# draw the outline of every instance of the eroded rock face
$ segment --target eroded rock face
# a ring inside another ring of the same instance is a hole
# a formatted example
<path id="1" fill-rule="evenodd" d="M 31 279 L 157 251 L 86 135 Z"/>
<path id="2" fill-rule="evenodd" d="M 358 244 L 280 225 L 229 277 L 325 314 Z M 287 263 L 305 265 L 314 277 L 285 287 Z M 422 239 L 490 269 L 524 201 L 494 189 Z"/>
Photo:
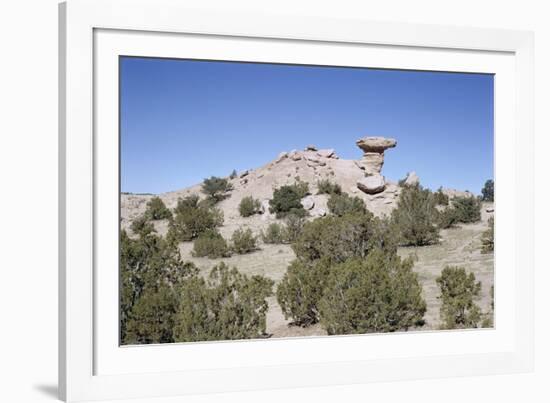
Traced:
<path id="1" fill-rule="evenodd" d="M 377 175 L 372 175 L 364 177 L 357 181 L 357 187 L 362 191 L 368 194 L 376 194 L 382 192 L 385 188 L 385 180 L 383 176 L 379 174 L 375 174 Z"/>
<path id="2" fill-rule="evenodd" d="M 380 173 L 383 166 L 384 160 L 384 154 L 380 153 L 368 152 L 370 153 L 365 153 L 362 159 L 359 163 L 360 167 L 364 170 L 366 175 L 374 175 Z"/>
<path id="3" fill-rule="evenodd" d="M 324 149 L 317 151 L 317 153 L 320 157 L 326 158 L 330 158 L 334 156 L 335 152 L 335 150 L 333 149 Z"/>

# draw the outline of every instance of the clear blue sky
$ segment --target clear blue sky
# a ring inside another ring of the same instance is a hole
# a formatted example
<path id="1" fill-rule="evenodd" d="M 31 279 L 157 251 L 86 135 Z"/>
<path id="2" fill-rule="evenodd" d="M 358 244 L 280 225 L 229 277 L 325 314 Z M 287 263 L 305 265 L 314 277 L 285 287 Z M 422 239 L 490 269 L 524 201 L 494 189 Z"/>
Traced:
<path id="1" fill-rule="evenodd" d="M 264 64 L 198 61 L 123 57 L 121 63 L 121 191 L 159 193 L 180 189 L 199 182 L 211 175 L 226 176 L 234 169 L 241 170 L 258 167 L 274 159 L 279 152 L 303 148 L 310 143 L 322 148 L 334 148 L 342 159 L 359 159 L 362 154 L 355 144 L 356 139 L 367 135 L 397 138 L 398 146 L 386 152 L 383 174 L 392 181 L 401 178 L 410 170 L 416 171 L 423 185 L 435 189 L 441 185 L 478 193 L 486 180 L 493 177 L 493 75 Z"/>

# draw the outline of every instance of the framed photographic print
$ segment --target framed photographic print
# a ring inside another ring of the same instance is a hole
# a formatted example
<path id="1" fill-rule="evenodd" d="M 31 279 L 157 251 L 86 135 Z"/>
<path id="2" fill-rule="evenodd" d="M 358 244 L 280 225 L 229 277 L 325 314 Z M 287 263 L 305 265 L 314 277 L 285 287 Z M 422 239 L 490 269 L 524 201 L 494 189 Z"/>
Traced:
<path id="1" fill-rule="evenodd" d="M 174 1 L 107 1 L 71 0 L 60 7 L 60 393 L 66 401 L 176 395 L 530 371 L 533 364 L 533 210 L 532 34 L 525 32 L 252 14 L 246 15 L 189 10 Z"/>

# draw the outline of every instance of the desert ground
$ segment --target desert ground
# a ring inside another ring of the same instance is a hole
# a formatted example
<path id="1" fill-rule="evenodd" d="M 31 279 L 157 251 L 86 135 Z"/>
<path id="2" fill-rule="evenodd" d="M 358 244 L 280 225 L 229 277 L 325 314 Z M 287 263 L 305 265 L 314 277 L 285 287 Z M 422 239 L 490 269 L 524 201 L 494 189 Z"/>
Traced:
<path id="1" fill-rule="evenodd" d="M 339 184 L 344 192 L 361 197 L 370 211 L 378 216 L 388 215 L 396 206 L 401 187 L 395 182 L 385 180 L 385 189 L 375 194 L 368 194 L 357 187 L 358 181 L 365 177 L 365 168 L 360 161 L 340 159 L 333 150 L 318 150 L 312 145 L 301 151 L 283 152 L 271 162 L 262 167 L 241 172 L 231 182 L 234 188 L 229 197 L 216 205 L 224 212 L 224 225 L 218 229 L 227 240 L 237 228 L 250 228 L 258 237 L 270 223 L 279 221 L 265 207 L 275 188 L 282 185 L 294 183 L 297 179 L 309 183 L 312 204 L 309 220 L 327 214 L 327 195 L 316 195 L 317 180 L 328 179 Z M 403 257 L 413 256 L 415 260 L 414 270 L 418 273 L 427 305 L 426 323 L 420 330 L 430 330 L 439 328 L 439 289 L 435 280 L 445 266 L 450 265 L 462 266 L 474 274 L 482 284 L 481 296 L 477 303 L 485 313 L 489 310 L 491 301 L 490 290 L 494 282 L 494 265 L 493 254 L 482 254 L 480 250 L 482 233 L 487 229 L 489 217 L 493 214 L 493 204 L 484 202 L 482 206 L 482 221 L 471 224 L 460 224 L 455 227 L 441 231 L 441 243 L 432 246 L 400 248 L 398 254 Z M 273 279 L 276 286 L 281 280 L 289 264 L 295 256 L 290 245 L 263 244 L 260 240 L 258 251 L 243 255 L 235 254 L 229 258 L 213 259 L 192 257 L 193 242 L 183 242 L 179 246 L 183 260 L 194 262 L 205 276 L 215 264 L 223 262 L 247 275 L 259 274 Z M 267 332 L 272 337 L 286 337 L 324 335 L 325 331 L 318 324 L 305 328 L 291 325 L 289 320 L 285 320 L 274 295 L 269 300 L 269 310 L 267 314 Z M 132 221 L 144 212 L 148 201 L 154 195 L 121 194 L 121 228 L 128 229 Z M 239 215 L 238 206 L 243 197 L 252 196 L 262 201 L 263 213 L 244 218 Z M 193 194 L 202 196 L 199 184 L 188 188 L 159 195 L 168 208 L 175 208 L 178 199 Z M 167 219 L 154 222 L 157 233 L 165 235 L 168 229 Z M 468 192 L 443 188 L 444 193 L 450 196 L 472 195 Z"/>

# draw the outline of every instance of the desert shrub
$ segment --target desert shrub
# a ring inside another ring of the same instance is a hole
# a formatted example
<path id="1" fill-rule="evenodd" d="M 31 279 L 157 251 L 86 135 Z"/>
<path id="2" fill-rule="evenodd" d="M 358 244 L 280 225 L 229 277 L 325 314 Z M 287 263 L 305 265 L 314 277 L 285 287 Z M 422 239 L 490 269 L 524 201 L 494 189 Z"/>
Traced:
<path id="1" fill-rule="evenodd" d="M 457 213 L 455 209 L 453 207 L 447 206 L 446 208 L 438 212 L 438 224 L 439 228 L 445 229 L 453 227 L 457 222 Z"/>
<path id="2" fill-rule="evenodd" d="M 274 190 L 273 197 L 269 202 L 270 206 L 270 212 L 276 214 L 276 218 L 283 218 L 289 214 L 293 214 L 304 217 L 307 213 L 301 203 L 302 195 L 302 190 L 297 189 L 297 186 L 293 185 L 285 185 Z"/>
<path id="3" fill-rule="evenodd" d="M 214 203 L 216 203 L 228 197 L 228 193 L 233 189 L 232 185 L 227 178 L 221 178 L 213 176 L 204 180 L 201 188 L 203 193 Z"/>
<path id="4" fill-rule="evenodd" d="M 164 284 L 156 289 L 146 289 L 142 296 L 139 298 L 133 307 L 132 313 L 125 327 L 125 336 L 124 340 L 126 344 L 170 343 L 174 341 L 173 334 L 175 315 L 178 305 L 178 298 L 175 290 L 167 284 Z"/>
<path id="5" fill-rule="evenodd" d="M 233 179 L 237 178 L 238 175 L 236 170 L 234 169 L 231 173 L 229 177 L 231 179 Z"/>
<path id="6" fill-rule="evenodd" d="M 438 214 L 433 195 L 428 189 L 424 189 L 419 185 L 413 186 L 403 186 L 396 209 L 392 211 L 392 221 L 400 236 L 400 243 L 405 246 L 419 246 L 437 243 L 439 239 L 439 229 L 437 225 Z"/>
<path id="7" fill-rule="evenodd" d="M 484 186 L 481 191 L 482 195 L 482 200 L 484 201 L 493 202 L 494 200 L 494 181 L 492 180 L 487 180 L 484 185 Z"/>
<path id="8" fill-rule="evenodd" d="M 236 253 L 240 254 L 244 254 L 249 253 L 257 249 L 257 237 L 254 236 L 251 229 L 247 228 L 246 230 L 240 228 L 233 232 L 231 239 L 232 243 L 232 250 Z"/>
<path id="9" fill-rule="evenodd" d="M 479 200 L 474 197 L 467 197 L 456 197 L 452 199 L 452 205 L 455 211 L 456 215 L 456 221 L 462 223 L 470 223 L 479 221 L 481 218 L 481 204 Z"/>
<path id="10" fill-rule="evenodd" d="M 469 328 L 476 328 L 481 319 L 481 309 L 475 304 L 474 299 L 479 296 L 481 288 L 481 283 L 476 281 L 475 275 L 471 273 L 468 274 L 464 268 L 448 266 L 443 269 L 440 276 L 436 280 L 441 292 L 440 297 L 442 304 L 440 310 L 440 315 L 442 323 L 442 328 L 446 329 Z"/>
<path id="11" fill-rule="evenodd" d="M 213 229 L 208 229 L 202 233 L 195 239 L 193 247 L 192 255 L 196 257 L 206 257 L 214 259 L 215 258 L 227 257 L 229 254 L 229 248 L 226 241 L 218 231 Z"/>
<path id="12" fill-rule="evenodd" d="M 291 185 L 290 185 L 295 191 L 298 195 L 300 199 L 301 199 L 310 194 L 309 189 L 309 183 L 302 181 L 298 175 L 295 179 L 295 183 Z"/>
<path id="13" fill-rule="evenodd" d="M 365 258 L 370 251 L 377 248 L 394 251 L 396 247 L 392 243 L 385 230 L 381 229 L 382 221 L 373 217 L 372 213 L 359 213 L 347 214 L 341 217 L 331 216 L 319 218 L 305 224 L 300 235 L 292 245 L 294 251 L 298 259 L 309 261 L 325 259 L 330 263 L 340 263 L 354 257 Z"/>
<path id="14" fill-rule="evenodd" d="M 317 194 L 330 194 L 328 195 L 336 194 L 338 195 L 342 193 L 342 190 L 340 185 L 332 182 L 327 179 L 323 179 L 325 180 L 319 180 L 317 183 L 317 190 L 318 188 Z"/>
<path id="15" fill-rule="evenodd" d="M 130 239 L 125 231 L 121 231 L 120 242 L 120 330 L 121 341 L 128 343 L 150 343 L 165 342 L 169 337 L 169 333 L 161 322 L 155 321 L 154 317 L 158 317 L 162 314 L 160 310 L 167 308 L 173 296 L 169 289 L 176 287 L 186 278 L 195 274 L 197 270 L 193 264 L 183 262 L 178 249 L 175 245 L 153 233 L 143 234 L 137 239 Z"/>
<path id="16" fill-rule="evenodd" d="M 262 241 L 267 244 L 280 244 L 287 243 L 288 241 L 286 230 L 284 226 L 278 223 L 271 223 L 266 229 L 265 231 L 262 231 Z"/>
<path id="17" fill-rule="evenodd" d="M 168 237 L 171 241 L 178 242 L 189 241 L 196 238 L 202 233 L 207 230 L 211 230 L 223 224 L 223 212 L 206 202 L 200 202 L 198 196 L 192 195 L 178 200 L 178 203 L 174 211 L 175 213 L 173 220 L 171 220 L 169 228 Z"/>
<path id="18" fill-rule="evenodd" d="M 290 213 L 285 216 L 284 221 L 285 223 L 284 234 L 287 242 L 292 242 L 296 241 L 302 232 L 304 226 L 306 222 L 305 218 L 299 214 Z"/>
<path id="19" fill-rule="evenodd" d="M 397 249 L 395 236 L 392 230 L 392 226 L 389 220 L 376 218 L 369 212 L 344 214 L 342 217 L 330 216 L 319 218 L 305 224 L 300 234 L 292 245 L 297 258 L 289 267 L 277 291 L 277 297 L 285 315 L 292 318 L 295 323 L 305 327 L 320 320 L 319 300 L 323 295 L 328 274 L 337 265 L 353 259 L 365 260 L 372 251 L 378 250 L 389 255 L 394 255 Z"/>
<path id="20" fill-rule="evenodd" d="M 172 217 L 172 213 L 166 206 L 160 197 L 152 197 L 147 203 L 147 207 L 145 215 L 148 219 L 153 220 L 169 219 Z"/>
<path id="21" fill-rule="evenodd" d="M 266 328 L 266 313 L 268 309 L 266 298 L 272 295 L 273 281 L 262 276 L 255 276 L 249 277 L 238 272 L 235 268 L 231 269 L 222 263 L 213 268 L 207 280 L 197 276 L 191 278 L 185 282 L 181 289 L 180 303 L 177 311 L 174 332 L 174 341 L 181 342 L 246 339 L 265 336 Z"/>
<path id="22" fill-rule="evenodd" d="M 490 217 L 488 221 L 488 225 L 489 227 L 482 235 L 481 241 L 482 243 L 482 250 L 481 248 L 482 253 L 492 253 L 494 250 L 494 217 Z"/>
<path id="23" fill-rule="evenodd" d="M 146 215 L 142 215 L 135 218 L 131 223 L 130 228 L 135 235 L 143 236 L 156 231 L 152 223 L 148 219 Z"/>
<path id="24" fill-rule="evenodd" d="M 277 287 L 277 300 L 286 319 L 292 318 L 295 325 L 307 326 L 319 321 L 318 303 L 323 295 L 326 280 L 330 266 L 325 262 L 310 262 L 294 260 L 288 268 L 282 280 Z"/>
<path id="25" fill-rule="evenodd" d="M 434 200 L 436 204 L 437 205 L 444 206 L 448 206 L 449 202 L 449 197 L 442 191 L 442 187 L 440 187 L 434 194 Z"/>
<path id="26" fill-rule="evenodd" d="M 426 304 L 422 296 L 422 289 L 416 274 L 412 271 L 413 263 L 411 259 L 401 260 L 396 254 L 375 250 L 364 259 L 352 259 L 331 268 L 327 278 L 326 287 L 319 303 L 320 319 L 322 324 L 329 334 L 351 334 L 405 330 L 423 324 L 423 317 L 426 310 Z"/>
<path id="27" fill-rule="evenodd" d="M 255 199 L 251 196 L 247 196 L 242 199 L 239 205 L 239 211 L 241 216 L 243 217 L 247 217 L 251 216 L 260 212 L 260 209 L 261 205 L 259 200 Z"/>
<path id="28" fill-rule="evenodd" d="M 356 196 L 352 197 L 345 193 L 339 194 L 334 193 L 330 195 L 327 205 L 328 208 L 331 213 L 338 216 L 342 216 L 348 213 L 366 213 L 366 207 L 362 199 Z"/>

